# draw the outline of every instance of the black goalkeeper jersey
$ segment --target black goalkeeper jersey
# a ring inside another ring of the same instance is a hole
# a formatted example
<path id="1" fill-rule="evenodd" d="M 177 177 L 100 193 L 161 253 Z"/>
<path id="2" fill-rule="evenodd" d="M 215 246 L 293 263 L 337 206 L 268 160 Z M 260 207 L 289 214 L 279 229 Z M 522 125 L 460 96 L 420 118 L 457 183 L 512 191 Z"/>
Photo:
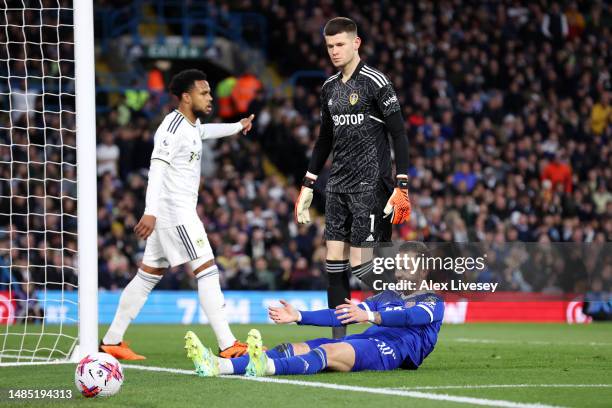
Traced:
<path id="1" fill-rule="evenodd" d="M 331 173 L 325 190 L 337 193 L 350 193 L 374 190 L 381 181 L 390 187 L 393 185 L 392 176 L 390 147 L 385 126 L 385 118 L 394 113 L 400 111 L 398 100 L 392 85 L 385 75 L 360 61 L 350 79 L 344 84 L 341 79 L 342 73 L 334 74 L 323 83 L 321 95 L 321 132 L 333 132 Z M 327 137 L 322 133 L 319 137 Z"/>

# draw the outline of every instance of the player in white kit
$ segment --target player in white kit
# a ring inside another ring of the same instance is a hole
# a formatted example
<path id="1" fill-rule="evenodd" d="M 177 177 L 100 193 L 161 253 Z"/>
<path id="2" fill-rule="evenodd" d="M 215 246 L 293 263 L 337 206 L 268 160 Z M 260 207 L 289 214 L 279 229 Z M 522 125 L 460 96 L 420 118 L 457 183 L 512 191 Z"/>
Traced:
<path id="1" fill-rule="evenodd" d="M 151 291 L 160 280 L 167 268 L 189 263 L 198 283 L 198 292 L 200 303 L 216 335 L 221 356 L 227 358 L 240 356 L 246 352 L 247 345 L 236 340 L 230 329 L 225 312 L 224 298 L 219 284 L 219 274 L 204 227 L 196 212 L 196 207 L 200 180 L 202 140 L 219 138 L 234 135 L 241 131 L 245 134 L 251 129 L 254 114 L 235 123 L 223 124 L 201 124 L 199 118 L 212 113 L 212 100 L 211 89 L 203 72 L 193 69 L 180 72 L 172 80 L 169 87 L 171 93 L 179 98 L 179 107 L 166 116 L 156 131 L 146 194 L 146 206 L 144 214 L 134 229 L 138 237 L 147 240 L 144 256 L 138 272 L 122 292 L 114 319 L 100 345 L 100 350 L 121 359 L 140 360 L 145 358 L 131 350 L 122 338 L 130 323 L 138 314 Z"/>

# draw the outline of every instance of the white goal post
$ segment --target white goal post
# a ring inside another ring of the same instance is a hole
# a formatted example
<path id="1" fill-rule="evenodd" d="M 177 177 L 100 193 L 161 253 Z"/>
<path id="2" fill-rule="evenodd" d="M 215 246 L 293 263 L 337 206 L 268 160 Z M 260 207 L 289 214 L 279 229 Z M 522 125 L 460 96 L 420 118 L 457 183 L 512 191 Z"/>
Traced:
<path id="1" fill-rule="evenodd" d="M 98 281 L 96 140 L 94 36 L 93 0 L 0 0 L 0 366 L 5 365 L 73 361 L 98 349 Z"/>
<path id="2" fill-rule="evenodd" d="M 76 92 L 77 170 L 78 266 L 79 286 L 78 290 L 79 310 L 79 348 L 73 357 L 78 358 L 98 350 L 98 261 L 97 238 L 97 183 L 96 160 L 96 121 L 94 35 L 93 0 L 76 0 L 74 10 L 75 62 Z"/>

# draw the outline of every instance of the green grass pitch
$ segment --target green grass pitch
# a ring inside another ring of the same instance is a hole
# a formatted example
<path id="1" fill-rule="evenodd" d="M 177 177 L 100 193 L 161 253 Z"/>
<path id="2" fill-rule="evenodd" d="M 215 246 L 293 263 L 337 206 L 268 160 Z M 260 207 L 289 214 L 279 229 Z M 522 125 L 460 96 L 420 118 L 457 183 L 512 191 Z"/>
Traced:
<path id="1" fill-rule="evenodd" d="M 125 367 L 125 381 L 119 394 L 111 398 L 88 400 L 79 395 L 68 401 L 10 401 L 6 399 L 6 389 L 71 389 L 76 391 L 73 382 L 74 364 L 12 367 L 0 367 L 0 386 L 4 400 L 0 401 L 0 406 L 58 407 L 192 407 L 288 407 L 383 406 L 454 407 L 474 405 L 525 406 L 520 404 L 541 404 L 546 406 L 589 407 L 612 407 L 612 324 L 572 325 L 542 324 L 465 324 L 443 326 L 436 349 L 417 371 L 345 373 L 325 373 L 313 376 L 290 376 L 274 378 L 355 386 L 360 388 L 348 390 L 269 382 L 264 383 L 225 378 L 201 378 L 180 373 L 143 371 Z M 126 336 L 135 350 L 147 356 L 147 361 L 131 364 L 192 370 L 191 361 L 186 359 L 183 349 L 183 335 L 187 329 L 195 330 L 210 346 L 214 344 L 211 330 L 206 326 L 152 325 L 132 325 Z M 288 341 L 294 342 L 328 335 L 331 329 L 288 326 L 259 325 L 267 346 Z M 362 391 L 362 387 L 369 389 L 402 390 L 404 395 L 378 395 Z M 234 325 L 233 329 L 238 338 L 244 338 L 251 325 Z M 436 395 L 447 395 L 451 400 L 435 400 Z M 365 327 L 353 326 L 351 332 L 361 331 Z"/>

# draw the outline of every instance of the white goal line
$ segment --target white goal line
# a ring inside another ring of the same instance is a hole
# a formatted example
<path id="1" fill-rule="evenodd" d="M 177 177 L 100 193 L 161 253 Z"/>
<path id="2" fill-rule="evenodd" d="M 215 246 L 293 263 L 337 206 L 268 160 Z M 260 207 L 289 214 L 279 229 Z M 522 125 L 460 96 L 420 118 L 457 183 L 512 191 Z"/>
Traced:
<path id="1" fill-rule="evenodd" d="M 453 385 L 431 386 L 400 387 L 393 389 L 410 390 L 435 390 L 458 389 L 484 389 L 507 388 L 612 388 L 612 384 L 483 384 L 477 385 Z"/>
<path id="2" fill-rule="evenodd" d="M 576 342 L 567 342 L 563 341 L 559 342 L 550 341 L 528 340 L 515 340 L 497 339 L 475 338 L 468 338 L 458 337 L 460 338 L 448 339 L 450 341 L 464 343 L 487 344 L 496 344 L 539 345 L 545 346 L 556 345 L 560 346 L 563 345 L 589 346 L 593 346 L 597 347 L 602 346 L 612 346 L 612 343 L 606 342 L 596 342 L 592 341 Z"/>
<path id="3" fill-rule="evenodd" d="M 509 408 L 556 408 L 557 406 L 535 403 L 524 403 L 502 400 L 468 397 L 406 390 L 385 388 L 376 388 L 310 381 L 294 380 L 271 377 L 255 377 L 235 376 L 227 375 L 220 378 L 292 385 L 316 388 L 320 388 L 358 392 L 373 394 L 406 397 L 411 398 L 453 402 L 485 406 L 489 406 Z M 191 375 L 195 375 L 194 370 L 147 366 L 128 364 L 123 364 L 124 368 L 146 371 L 161 372 L 166 372 L 176 374 Z"/>

